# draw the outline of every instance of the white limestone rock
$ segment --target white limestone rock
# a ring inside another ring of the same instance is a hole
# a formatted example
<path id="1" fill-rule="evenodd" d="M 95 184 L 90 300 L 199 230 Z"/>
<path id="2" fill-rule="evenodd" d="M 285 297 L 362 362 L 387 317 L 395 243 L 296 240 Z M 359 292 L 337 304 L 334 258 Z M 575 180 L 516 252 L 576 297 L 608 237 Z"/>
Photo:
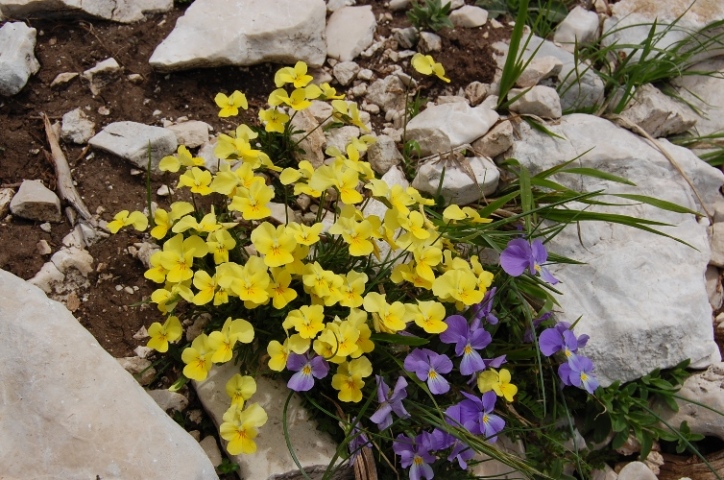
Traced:
<path id="1" fill-rule="evenodd" d="M 310 66 L 322 66 L 327 53 L 324 37 L 326 7 L 323 0 L 278 0 L 271 2 L 264 0 L 196 0 L 187 9 L 169 36 L 156 48 L 149 61 L 154 68 L 163 71 L 172 71 L 204 67 L 215 67 L 229 65 L 251 65 L 267 62 L 293 64 L 300 59 Z"/>
<path id="2" fill-rule="evenodd" d="M 94 260 L 88 251 L 82 248 L 74 247 L 63 247 L 54 254 L 50 260 L 65 276 L 75 270 L 85 277 L 94 270 L 93 265 Z"/>
<path id="3" fill-rule="evenodd" d="M 476 202 L 485 196 L 491 195 L 497 188 L 500 177 L 500 173 L 497 167 L 488 157 L 462 157 L 458 158 L 453 154 L 454 159 L 438 158 L 434 158 L 421 165 L 411 185 L 423 192 L 434 195 L 440 190 L 440 194 L 445 200 L 447 204 L 467 205 Z M 440 189 L 440 181 L 443 175 L 444 168 L 444 178 Z"/>
<path id="4" fill-rule="evenodd" d="M 256 453 L 232 457 L 234 461 L 240 465 L 239 475 L 243 478 L 254 479 L 264 479 L 298 470 L 287 448 L 281 426 L 284 403 L 289 391 L 283 382 L 262 377 L 256 377 L 257 391 L 249 400 L 250 403 L 259 403 L 265 410 L 269 418 L 265 426 L 260 427 L 258 437 L 256 437 L 257 449 Z M 299 398 L 295 395 L 289 405 L 287 416 L 290 437 L 298 459 L 304 468 L 321 465 L 327 466 L 331 460 L 336 449 L 336 445 L 329 436 L 316 430 L 313 420 L 302 406 Z M 225 385 L 230 378 L 239 371 L 239 367 L 230 362 L 214 367 L 204 382 L 194 382 L 200 400 L 217 426 L 222 422 L 223 415 L 229 407 L 229 398 L 225 390 Z"/>
<path id="5" fill-rule="evenodd" d="M 523 94 L 510 105 L 510 110 L 518 113 L 535 115 L 539 117 L 555 119 L 560 118 L 562 114 L 561 100 L 557 92 L 554 88 L 540 85 L 536 85 L 526 91 L 518 89 L 512 89 L 508 96 L 509 101 L 522 93 Z"/>
<path id="6" fill-rule="evenodd" d="M 657 476 L 642 462 L 637 461 L 631 462 L 622 468 L 618 475 L 618 480 L 657 480 Z"/>
<path id="7" fill-rule="evenodd" d="M 0 188 L 0 221 L 4 218 L 8 211 L 12 199 L 16 192 L 11 188 Z"/>
<path id="8" fill-rule="evenodd" d="M 713 339 L 711 316 L 704 276 L 709 257 L 706 227 L 698 223 L 694 216 L 665 211 L 643 204 L 624 206 L 591 206 L 588 211 L 620 214 L 660 221 L 673 225 L 660 230 L 695 247 L 686 246 L 671 239 L 621 225 L 598 222 L 583 222 L 566 228 L 547 245 L 552 252 L 581 261 L 583 265 L 554 265 L 549 269 L 561 282 L 555 287 L 563 293 L 558 298 L 562 311 L 558 319 L 572 323 L 581 316 L 576 332 L 591 335 L 584 353 L 592 359 L 602 385 L 606 386 L 616 380 L 627 381 L 640 377 L 657 368 L 669 368 L 688 358 L 700 369 L 720 359 L 719 351 Z M 635 186 L 571 174 L 556 175 L 551 179 L 576 190 L 651 195 L 698 211 L 700 207 L 688 184 L 661 153 L 642 138 L 599 117 L 581 114 L 563 116 L 558 125 L 547 126 L 558 138 L 535 131 L 526 124 L 520 124 L 520 136 L 505 156 L 517 159 L 530 170 L 532 175 L 580 156 L 571 166 L 594 168 L 629 179 Z M 724 174 L 699 159 L 688 150 L 659 140 L 691 180 L 707 204 L 713 203 L 724 180 Z"/>
<path id="9" fill-rule="evenodd" d="M 81 76 L 84 80 L 88 81 L 91 92 L 94 96 L 98 95 L 105 86 L 120 78 L 120 75 L 122 71 L 121 67 L 114 58 L 109 58 L 97 63 L 94 67 L 83 72 Z"/>
<path id="10" fill-rule="evenodd" d="M 453 148 L 472 142 L 486 133 L 500 117 L 495 111 L 482 104 L 477 107 L 471 107 L 465 103 L 451 103 L 447 104 L 428 107 L 408 122 L 405 140 L 415 140 L 419 144 L 422 156 L 448 152 Z"/>
<path id="11" fill-rule="evenodd" d="M 208 436 L 203 438 L 199 443 L 202 448 L 207 455 L 210 461 L 215 467 L 219 466 L 222 462 L 223 458 L 217 443 L 216 439 L 212 436 Z"/>
<path id="12" fill-rule="evenodd" d="M 51 17 L 59 15 L 80 14 L 123 23 L 134 23 L 145 19 L 145 14 L 167 12 L 173 8 L 173 0 L 85 0 L 81 1 L 75 0 L 0 0 L 0 13 L 10 18 Z"/>
<path id="13" fill-rule="evenodd" d="M 165 127 L 173 132 L 179 145 L 184 145 L 189 148 L 195 148 L 200 146 L 209 141 L 209 131 L 211 130 L 211 126 L 206 122 L 195 120 L 191 120 L 185 122 L 179 123 Z"/>
<path id="14" fill-rule="evenodd" d="M 316 168 L 322 165 L 325 159 L 324 150 L 324 146 L 326 142 L 326 138 L 316 119 L 312 113 L 307 110 L 301 110 L 290 120 L 294 129 L 303 132 L 292 136 L 292 139 L 299 142 L 298 146 L 302 149 L 302 153 L 298 155 L 298 160 L 308 160 Z"/>
<path id="15" fill-rule="evenodd" d="M 20 92 L 26 84 L 29 78 L 41 68 L 34 54 L 34 50 L 36 43 L 36 29 L 27 26 L 21 22 L 8 22 L 0 28 L 0 96 L 11 96 Z"/>
<path id="16" fill-rule="evenodd" d="M 99 133 L 88 141 L 91 146 L 107 151 L 128 161 L 140 169 L 146 169 L 148 165 L 149 148 L 151 159 L 151 171 L 157 171 L 160 160 L 165 156 L 173 154 L 178 146 L 175 134 L 167 129 L 128 121 L 110 123 Z"/>
<path id="17" fill-rule="evenodd" d="M 696 125 L 697 117 L 690 108 L 663 93 L 651 84 L 646 84 L 637 89 L 632 99 L 620 115 L 627 120 L 640 127 L 655 138 L 668 136 L 686 132 Z"/>
<path id="18" fill-rule="evenodd" d="M 330 147 L 336 147 L 341 152 L 345 152 L 347 146 L 353 138 L 359 138 L 360 134 L 360 130 L 358 127 L 350 125 L 346 125 L 339 128 L 331 129 L 326 132 L 326 146 L 325 150 Z M 364 155 L 363 151 L 360 155 Z"/>
<path id="19" fill-rule="evenodd" d="M 61 127 L 61 139 L 67 142 L 71 142 L 77 144 L 83 144 L 87 143 L 89 139 L 95 135 L 95 123 L 88 119 L 82 109 L 77 108 L 63 115 Z"/>
<path id="20" fill-rule="evenodd" d="M 16 193 L 13 197 L 10 203 L 10 210 L 13 215 L 31 220 L 57 222 L 61 221 L 61 211 L 60 200 L 54 192 L 45 187 L 40 180 L 24 180 Z"/>
<path id="21" fill-rule="evenodd" d="M 687 379 L 678 394 L 685 399 L 675 399 L 679 407 L 679 412 L 674 412 L 663 404 L 657 405 L 656 411 L 664 422 L 678 427 L 682 421 L 686 421 L 692 432 L 708 436 L 712 436 L 724 440 L 724 417 L 692 402 L 697 402 L 720 412 L 724 410 L 724 391 L 721 387 L 724 383 L 724 362 L 711 365 L 707 370 L 694 374 Z"/>
<path id="22" fill-rule="evenodd" d="M 376 137 L 376 142 L 368 148 L 367 155 L 367 160 L 374 171 L 381 175 L 386 174 L 392 168 L 399 164 L 403 161 L 403 157 L 397 148 L 396 143 L 392 138 L 386 135 L 380 135 Z"/>
<path id="23" fill-rule="evenodd" d="M 20 478 L 89 478 L 117 479 L 140 478 L 152 480 L 180 479 L 184 480 L 217 479 L 213 467 L 197 442 L 159 408 L 137 383 L 103 348 L 63 305 L 49 299 L 37 288 L 7 272 L 0 270 L 0 381 L 4 400 L 0 404 L 0 427 L 4 433 L 0 438 L 0 462 L 4 475 Z M 18 355 L 18 345 L 22 345 L 28 354 Z"/>
<path id="24" fill-rule="evenodd" d="M 708 234 L 710 250 L 711 251 L 709 263 L 720 268 L 724 268 L 724 223 L 713 223 L 715 224 L 708 228 Z"/>
<path id="25" fill-rule="evenodd" d="M 707 292 L 709 300 L 712 310 L 716 311 L 722 306 L 724 299 L 724 293 L 722 287 L 722 278 L 719 270 L 716 266 L 709 265 L 706 270 L 705 276 Z"/>
<path id="26" fill-rule="evenodd" d="M 370 5 L 364 6 L 344 7 L 334 12 L 327 21 L 326 31 L 327 55 L 341 61 L 351 61 L 373 43 L 377 23 Z"/>
<path id="27" fill-rule="evenodd" d="M 65 275 L 58 269 L 56 265 L 51 262 L 46 262 L 36 274 L 28 282 L 28 283 L 37 287 L 47 294 L 52 294 L 55 290 L 56 286 L 60 285 L 65 279 Z"/>
<path id="28" fill-rule="evenodd" d="M 449 16 L 450 20 L 456 27 L 469 28 L 474 28 L 482 26 L 487 22 L 488 16 L 488 11 L 482 8 L 470 5 L 465 5 L 451 12 Z"/>
<path id="29" fill-rule="evenodd" d="M 539 57 L 537 56 L 530 61 L 516 81 L 515 85 L 522 88 L 528 88 L 537 85 L 540 81 L 560 74 L 563 64 L 561 60 L 553 56 L 549 56 Z"/>
<path id="30" fill-rule="evenodd" d="M 442 50 L 442 40 L 440 36 L 431 32 L 422 31 L 420 33 L 420 37 L 417 44 L 418 50 L 422 53 L 428 54 L 433 52 L 437 52 Z"/>
<path id="31" fill-rule="evenodd" d="M 389 5 L 390 10 L 394 11 L 403 10 L 407 9 L 411 1 L 412 0 L 390 0 Z"/>
<path id="32" fill-rule="evenodd" d="M 464 91 L 465 95 L 469 102 L 471 106 L 476 106 L 480 104 L 488 94 L 488 87 L 486 84 L 476 81 L 474 81 L 467 85 Z"/>
<path id="33" fill-rule="evenodd" d="M 172 392 L 167 389 L 157 389 L 155 390 L 147 390 L 148 395 L 157 403 L 162 410 L 167 411 L 171 410 L 179 412 L 183 412 L 188 406 L 188 399 L 183 395 L 177 392 Z"/>
<path id="34" fill-rule="evenodd" d="M 376 104 L 386 112 L 394 111 L 397 112 L 403 112 L 405 107 L 405 95 L 406 89 L 402 79 L 396 74 L 392 74 L 383 79 L 379 79 L 370 84 L 366 94 L 366 100 L 371 103 Z"/>
<path id="35" fill-rule="evenodd" d="M 696 131 L 701 136 L 713 134 L 724 131 L 724 91 L 722 87 L 724 80 L 724 57 L 718 57 L 704 61 L 692 66 L 689 70 L 695 72 L 719 72 L 712 75 L 694 75 L 688 74 L 674 80 L 678 92 L 684 100 L 704 113 L 697 118 Z"/>
<path id="36" fill-rule="evenodd" d="M 360 66 L 356 62 L 348 61 L 337 63 L 333 68 L 333 74 L 336 80 L 343 86 L 347 86 L 353 81 L 360 70 Z"/>
<path id="37" fill-rule="evenodd" d="M 477 155 L 482 155 L 491 158 L 493 158 L 505 152 L 513 145 L 514 131 L 512 124 L 509 120 L 504 120 L 495 126 L 483 137 L 475 141 L 472 145 L 474 150 Z"/>
<path id="38" fill-rule="evenodd" d="M 347 6 L 352 6 L 356 4 L 356 0 L 327 0 L 327 8 L 328 12 L 333 12 Z"/>
<path id="39" fill-rule="evenodd" d="M 717 38 L 724 32 L 724 25 L 720 24 L 704 33 L 693 34 L 707 25 L 724 18 L 724 2 L 713 0 L 692 2 L 688 0 L 668 0 L 664 2 L 653 0 L 622 0 L 611 5 L 612 16 L 604 20 L 602 43 L 605 47 L 616 43 L 623 45 L 644 45 L 654 21 L 658 22 L 656 33 L 659 38 L 655 45 L 656 50 L 670 50 L 678 45 L 681 52 L 712 39 Z M 692 62 L 701 61 L 724 54 L 724 45 L 719 41 L 715 41 L 688 61 Z M 623 52 L 630 57 L 629 62 L 636 62 L 640 58 L 642 48 L 638 48 L 635 52 L 630 48 L 624 48 Z M 648 54 L 647 61 L 655 55 Z M 675 28 L 669 27 L 676 21 Z"/>
<path id="40" fill-rule="evenodd" d="M 564 49 L 573 52 L 577 44 L 583 46 L 591 44 L 598 40 L 599 36 L 599 19 L 597 14 L 580 6 L 576 6 L 557 27 L 554 36 L 554 42 L 561 44 Z"/>
<path id="41" fill-rule="evenodd" d="M 604 88 L 603 82 L 599 76 L 593 72 L 590 66 L 582 62 L 577 65 L 574 55 L 551 42 L 536 36 L 532 36 L 526 47 L 523 57 L 527 60 L 532 56 L 539 58 L 550 56 L 558 58 L 563 64 L 560 72 L 557 76 L 552 78 L 554 85 L 561 93 L 561 103 L 563 110 L 580 109 L 588 109 L 603 102 Z M 492 47 L 503 54 L 496 58 L 498 64 L 502 69 L 508 50 L 508 44 L 501 42 L 497 42 Z"/>

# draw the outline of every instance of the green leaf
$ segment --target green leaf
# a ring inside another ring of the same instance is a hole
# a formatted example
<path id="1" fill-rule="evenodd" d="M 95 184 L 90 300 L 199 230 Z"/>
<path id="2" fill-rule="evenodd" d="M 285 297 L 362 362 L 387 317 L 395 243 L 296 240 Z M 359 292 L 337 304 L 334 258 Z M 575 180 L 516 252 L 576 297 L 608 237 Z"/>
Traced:
<path id="1" fill-rule="evenodd" d="M 425 345 L 429 343 L 429 341 L 420 337 L 400 335 L 387 333 L 373 333 L 370 340 L 400 345 L 413 346 L 420 346 Z"/>
<path id="2" fill-rule="evenodd" d="M 594 168 L 582 167 L 572 167 L 561 170 L 561 173 L 568 173 L 584 175 L 585 176 L 597 178 L 624 184 L 635 186 L 636 184 L 623 177 L 617 176 Z"/>
<path id="3" fill-rule="evenodd" d="M 651 205 L 661 209 L 679 213 L 687 213 L 695 215 L 701 215 L 700 213 L 690 209 L 671 202 L 647 196 L 631 194 L 608 194 L 616 197 L 623 198 L 643 203 Z"/>
<path id="4" fill-rule="evenodd" d="M 537 131 L 545 134 L 551 137 L 557 138 L 563 140 L 567 140 L 562 135 L 557 134 L 549 129 L 544 125 L 534 119 L 527 116 L 522 116 L 523 120 L 525 120 L 533 129 Z"/>

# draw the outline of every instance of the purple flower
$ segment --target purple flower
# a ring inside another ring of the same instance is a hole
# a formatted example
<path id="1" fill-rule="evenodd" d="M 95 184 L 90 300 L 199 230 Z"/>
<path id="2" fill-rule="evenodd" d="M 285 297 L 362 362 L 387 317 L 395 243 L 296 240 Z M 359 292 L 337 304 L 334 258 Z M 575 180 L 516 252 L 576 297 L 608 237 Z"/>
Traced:
<path id="1" fill-rule="evenodd" d="M 462 470 L 467 470 L 467 461 L 471 459 L 476 453 L 467 444 L 450 434 L 438 429 L 434 429 L 432 435 L 440 451 L 452 447 L 451 451 L 447 458 L 449 462 L 454 463 L 456 460 Z M 456 425 L 460 424 L 459 420 Z"/>
<path id="2" fill-rule="evenodd" d="M 399 418 L 406 418 L 411 417 L 402 404 L 402 400 L 407 397 L 407 393 L 405 389 L 407 386 L 406 378 L 399 376 L 391 395 L 389 386 L 384 381 L 382 377 L 377 376 L 378 387 L 377 394 L 380 405 L 373 415 L 369 419 L 376 424 L 381 431 L 387 428 L 393 423 L 391 412 L 395 412 Z"/>
<path id="3" fill-rule="evenodd" d="M 559 351 L 562 351 L 567 359 L 573 355 L 581 348 L 585 346 L 589 338 L 588 335 L 582 335 L 578 338 L 570 329 L 570 325 L 566 322 L 560 322 L 554 327 L 546 329 L 539 335 L 539 343 L 541 351 L 545 356 L 549 357 Z"/>
<path id="4" fill-rule="evenodd" d="M 440 340 L 444 343 L 451 344 L 455 344 L 455 349 L 456 355 L 463 357 L 460 364 L 460 372 L 464 375 L 471 375 L 486 368 L 484 361 L 478 352 L 489 345 L 492 340 L 492 336 L 484 328 L 480 327 L 480 321 L 473 320 L 472 324 L 468 325 L 467 320 L 460 315 L 452 315 L 444 321 L 449 326 L 445 331 L 440 334 Z"/>
<path id="5" fill-rule="evenodd" d="M 426 381 L 429 389 L 432 394 L 437 395 L 443 394 L 449 391 L 450 387 L 448 381 L 441 375 L 449 373 L 453 367 L 452 361 L 446 355 L 442 355 L 428 349 L 423 349 L 417 348 L 405 357 L 404 365 L 405 371 L 414 372 L 421 381 Z"/>
<path id="6" fill-rule="evenodd" d="M 586 390 L 589 394 L 593 394 L 599 385 L 598 381 L 592 373 L 594 367 L 592 362 L 589 358 L 582 356 L 574 356 L 569 358 L 567 363 L 568 367 L 568 380 L 570 384 L 579 388 Z"/>
<path id="7" fill-rule="evenodd" d="M 393 450 L 401 459 L 400 463 L 403 468 L 411 467 L 409 473 L 410 480 L 418 480 L 422 478 L 430 480 L 434 477 L 434 472 L 429 464 L 433 463 L 436 459 L 429 451 L 437 448 L 431 434 L 424 432 L 417 436 L 414 440 L 402 434 L 398 435 L 393 443 Z"/>
<path id="8" fill-rule="evenodd" d="M 355 416 L 352 420 L 353 427 L 350 433 L 351 437 L 352 437 L 348 445 L 350 453 L 350 460 L 353 464 L 363 447 L 371 447 L 372 445 L 365 433 L 362 432 L 358 427 L 357 419 Z"/>
<path id="9" fill-rule="evenodd" d="M 521 238 L 517 238 L 510 241 L 506 247 L 501 253 L 500 258 L 500 264 L 504 271 L 510 275 L 516 277 L 522 275 L 527 268 L 531 275 L 539 274 L 544 281 L 553 284 L 559 283 L 542 264 L 547 260 L 547 252 L 541 240 L 537 239 L 533 240 L 532 245 L 528 240 Z"/>
<path id="10" fill-rule="evenodd" d="M 320 356 L 315 356 L 311 357 L 307 354 L 302 355 L 294 353 L 290 353 L 287 362 L 287 369 L 296 372 L 289 380 L 287 386 L 292 390 L 297 392 L 308 391 L 314 386 L 314 378 L 320 379 L 325 377 L 329 371 L 328 363 Z"/>
<path id="11" fill-rule="evenodd" d="M 490 391 L 483 394 L 481 398 L 462 392 L 466 399 L 456 405 L 454 405 L 446 410 L 445 414 L 453 422 L 462 424 L 469 432 L 478 435 L 484 435 L 488 441 L 493 442 L 497 441 L 497 434 L 504 428 L 505 424 L 504 420 L 500 417 L 492 413 L 494 410 L 497 397 L 494 391 Z"/>
<path id="12" fill-rule="evenodd" d="M 492 313 L 493 299 L 498 287 L 493 287 L 485 293 L 485 295 L 480 303 L 473 306 L 471 310 L 474 320 L 480 321 L 484 318 L 489 323 L 494 325 L 498 323 L 498 318 Z"/>

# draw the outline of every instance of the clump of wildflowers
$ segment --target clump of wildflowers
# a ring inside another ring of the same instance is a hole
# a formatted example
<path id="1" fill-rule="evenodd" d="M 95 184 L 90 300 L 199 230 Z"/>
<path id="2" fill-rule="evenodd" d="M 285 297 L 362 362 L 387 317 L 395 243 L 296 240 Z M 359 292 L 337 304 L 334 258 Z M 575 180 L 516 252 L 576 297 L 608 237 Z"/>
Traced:
<path id="1" fill-rule="evenodd" d="M 493 222 L 471 207 L 438 205 L 411 186 L 389 185 L 377 177 L 364 156 L 375 137 L 366 134 L 327 150 L 328 159 L 320 166 L 278 152 L 297 152 L 291 121 L 315 101 L 329 102 L 331 121 L 370 130 L 359 107 L 327 84 L 315 85 L 304 61 L 277 71 L 267 105 L 252 115 L 259 125 L 242 124 L 219 135 L 214 154 L 221 159 L 213 172 L 184 146 L 160 161 L 160 170 L 178 175 L 177 189 L 192 201 L 176 200 L 167 209 L 153 208 L 150 236 L 162 247 L 152 255 L 145 277 L 157 285 L 150 299 L 167 320 L 151 324 L 149 347 L 161 352 L 179 348 L 185 378 L 203 382 L 214 365 L 229 363 L 238 353 L 257 360 L 240 366 L 250 375 L 235 374 L 225 386 L 231 402 L 219 430 L 231 455 L 255 453 L 258 432 L 268 419 L 259 403 L 249 403 L 257 390 L 253 375 L 273 372 L 285 379 L 288 389 L 337 406 L 348 429 L 350 456 L 385 442 L 400 458 L 411 479 L 432 479 L 437 468 L 465 468 L 480 448 L 459 438 L 473 434 L 492 444 L 503 431 L 507 421 L 496 406 L 497 397 L 516 403 L 520 368 L 502 368 L 519 320 L 510 312 L 533 308 L 523 302 L 506 306 L 505 276 L 538 275 L 551 285 L 558 281 L 543 267 L 548 255 L 540 240 L 515 239 L 502 251 L 500 265 L 483 265 L 477 245 L 467 242 Z M 559 328 L 545 330 L 540 336 L 540 349 L 547 357 L 560 352 L 567 360 L 558 370 L 562 383 L 593 391 L 597 385 L 590 361 L 576 353 L 586 342 Z M 305 194 L 318 211 L 317 219 L 272 218 L 272 202 Z M 245 94 L 237 91 L 214 98 L 223 119 L 250 109 Z M 201 312 L 211 317 L 205 331 L 184 345 L 180 317 Z M 113 232 L 127 226 L 145 231 L 150 220 L 140 212 L 120 211 L 108 225 Z M 411 60 L 413 69 L 449 82 L 442 65 L 429 56 L 417 54 Z M 442 423 L 431 429 L 416 418 L 420 408 L 434 408 Z M 368 208 L 373 201 L 382 207 Z"/>

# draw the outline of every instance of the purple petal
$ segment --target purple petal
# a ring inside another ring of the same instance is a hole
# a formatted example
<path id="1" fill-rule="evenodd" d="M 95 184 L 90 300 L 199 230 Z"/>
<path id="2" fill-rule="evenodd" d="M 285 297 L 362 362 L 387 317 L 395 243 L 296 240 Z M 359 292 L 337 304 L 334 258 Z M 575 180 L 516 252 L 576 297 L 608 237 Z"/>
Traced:
<path id="1" fill-rule="evenodd" d="M 291 371 L 298 371 L 302 369 L 309 361 L 307 355 L 292 353 L 289 354 L 287 361 L 287 369 Z"/>
<path id="2" fill-rule="evenodd" d="M 410 480 L 420 480 L 422 477 L 426 480 L 433 480 L 434 474 L 431 466 L 426 463 L 421 463 L 413 462 L 412 466 L 409 473 Z"/>
<path id="3" fill-rule="evenodd" d="M 320 379 L 326 377 L 329 371 L 329 366 L 327 362 L 323 357 L 319 356 L 315 356 L 310 360 L 310 364 L 312 369 L 312 374 L 315 378 Z"/>
<path id="4" fill-rule="evenodd" d="M 562 349 L 564 345 L 561 333 L 557 328 L 547 328 L 539 336 L 539 344 L 541 352 L 547 357 L 551 356 Z"/>
<path id="5" fill-rule="evenodd" d="M 500 259 L 500 264 L 504 271 L 510 275 L 515 277 L 519 276 L 528 268 L 533 267 L 531 256 L 531 248 L 529 243 L 524 239 L 518 238 L 510 241 L 505 249 L 501 252 Z"/>
<path id="6" fill-rule="evenodd" d="M 483 429 L 483 433 L 488 441 L 492 443 L 497 440 L 497 433 L 503 430 L 505 425 L 505 421 L 500 417 L 496 415 L 488 414 L 487 417 L 487 423 L 484 424 Z"/>
<path id="7" fill-rule="evenodd" d="M 311 390 L 314 385 L 314 380 L 311 374 L 304 374 L 304 372 L 301 368 L 300 371 L 296 372 L 289 380 L 287 385 L 289 389 L 293 390 L 297 392 L 302 392 Z"/>
<path id="8" fill-rule="evenodd" d="M 506 353 L 502 355 L 491 359 L 485 359 L 484 361 L 486 365 L 486 367 L 491 368 L 500 368 L 503 364 L 507 363 L 506 357 Z"/>
<path id="9" fill-rule="evenodd" d="M 567 386 L 571 386 L 572 384 L 570 379 L 572 374 L 572 370 L 568 363 L 564 363 L 559 366 L 558 370 L 558 374 L 561 379 L 562 383 Z"/>
<path id="10" fill-rule="evenodd" d="M 487 392 L 482 395 L 482 406 L 484 412 L 489 413 L 493 411 L 495 407 L 497 396 L 495 392 L 491 390 Z"/>
<path id="11" fill-rule="evenodd" d="M 388 398 L 389 390 L 389 386 L 385 383 L 383 378 L 376 374 L 376 380 L 378 385 L 377 394 L 378 402 L 381 403 L 385 402 Z"/>
<path id="12" fill-rule="evenodd" d="M 552 275 L 547 268 L 543 267 L 540 267 L 540 275 L 542 280 L 552 285 L 559 283 L 559 280 Z"/>
<path id="13" fill-rule="evenodd" d="M 431 357 L 430 362 L 430 366 L 439 374 L 446 374 L 453 370 L 453 363 L 447 355 L 442 354 L 438 354 L 437 353 L 435 357 Z"/>
<path id="14" fill-rule="evenodd" d="M 589 336 L 589 335 L 584 334 L 582 335 L 577 338 L 578 348 L 582 348 L 585 347 L 590 337 Z"/>
<path id="15" fill-rule="evenodd" d="M 471 350 L 469 354 L 464 355 L 460 364 L 460 373 L 463 375 L 471 375 L 474 373 L 485 370 L 486 366 L 485 363 L 477 351 Z"/>
<path id="16" fill-rule="evenodd" d="M 388 404 L 384 402 L 378 409 L 369 419 L 376 424 L 381 431 L 389 427 L 393 422 L 392 415 L 391 417 L 392 407 Z"/>
<path id="17" fill-rule="evenodd" d="M 433 376 L 431 375 L 427 380 L 427 384 L 429 389 L 432 394 L 436 395 L 440 395 L 449 392 L 450 388 L 448 381 L 440 374 L 437 374 Z"/>
<path id="18" fill-rule="evenodd" d="M 484 329 L 480 328 L 472 333 L 470 337 L 470 345 L 476 350 L 481 350 L 485 348 L 492 342 L 492 338 L 491 334 Z"/>
<path id="19" fill-rule="evenodd" d="M 452 315 L 444 321 L 449 326 L 445 331 L 440 334 L 440 340 L 444 343 L 451 344 L 459 342 L 460 338 L 466 339 L 468 334 L 468 324 L 466 319 L 460 315 Z"/>
<path id="20" fill-rule="evenodd" d="M 540 239 L 535 239 L 531 244 L 531 254 L 533 259 L 536 264 L 540 265 L 546 262 L 548 254 L 546 249 L 543 243 Z"/>

